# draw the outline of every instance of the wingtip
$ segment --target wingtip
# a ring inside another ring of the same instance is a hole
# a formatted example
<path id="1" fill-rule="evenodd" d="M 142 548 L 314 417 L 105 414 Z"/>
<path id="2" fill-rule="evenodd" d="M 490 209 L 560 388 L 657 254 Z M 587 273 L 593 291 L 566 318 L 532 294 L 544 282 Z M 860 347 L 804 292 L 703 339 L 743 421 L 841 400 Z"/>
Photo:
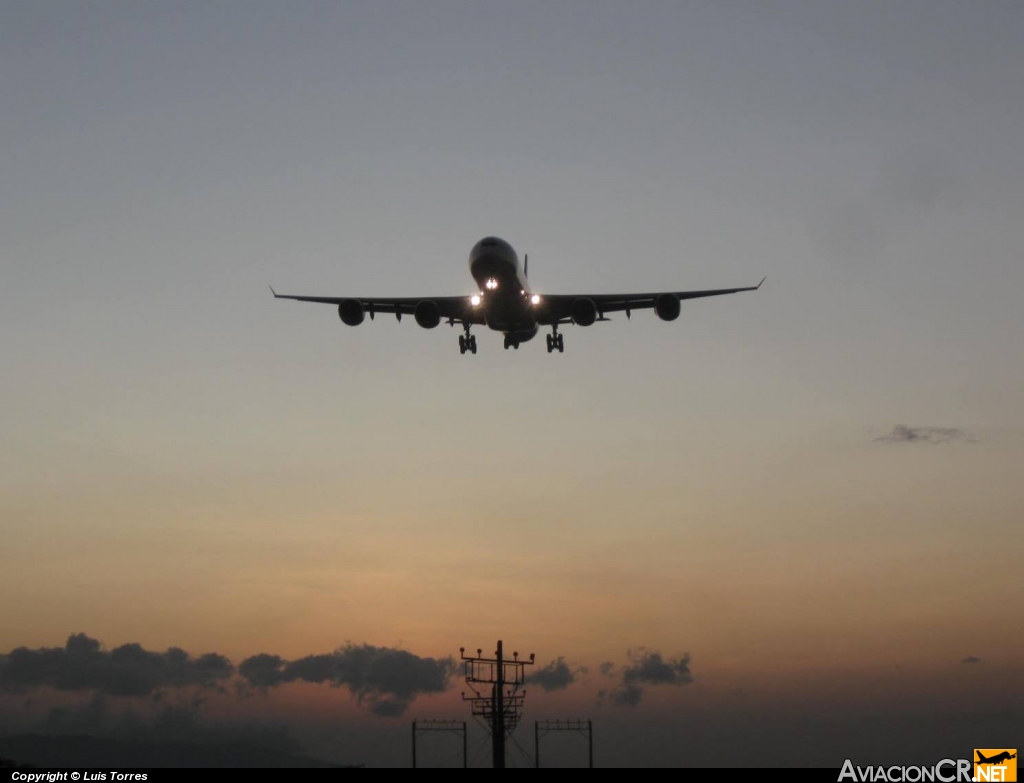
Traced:
<path id="1" fill-rule="evenodd" d="M 275 298 L 279 298 L 272 286 L 268 286 L 270 289 L 272 293 Z"/>
<path id="2" fill-rule="evenodd" d="M 756 288 L 756 289 L 760 289 L 760 288 L 765 281 L 766 280 L 766 276 L 762 278 L 762 279 L 758 284 Z"/>

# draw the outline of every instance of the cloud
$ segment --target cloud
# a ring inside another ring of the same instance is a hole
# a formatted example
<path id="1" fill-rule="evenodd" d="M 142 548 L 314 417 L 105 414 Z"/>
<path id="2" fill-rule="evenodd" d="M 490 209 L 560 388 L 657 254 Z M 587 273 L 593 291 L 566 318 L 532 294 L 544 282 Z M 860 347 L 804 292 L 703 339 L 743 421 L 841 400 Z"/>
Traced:
<path id="1" fill-rule="evenodd" d="M 537 685 L 546 691 L 562 690 L 574 683 L 579 675 L 587 672 L 586 667 L 580 666 L 572 667 L 560 656 L 555 660 L 526 676 L 526 684 Z"/>
<path id="2" fill-rule="evenodd" d="M 666 661 L 658 651 L 649 650 L 640 647 L 637 652 L 629 651 L 628 656 L 634 664 L 623 669 L 623 682 L 630 683 L 661 684 L 682 685 L 693 681 L 689 666 L 690 658 L 689 654 L 685 654 L 680 658 Z"/>
<path id="3" fill-rule="evenodd" d="M 420 657 L 406 651 L 391 648 L 349 644 L 329 654 L 314 655 L 288 662 L 279 656 L 262 653 L 244 660 L 238 667 L 239 674 L 249 686 L 262 690 L 291 682 L 326 683 L 336 687 L 347 686 L 361 705 L 378 715 L 389 717 L 401 715 L 418 695 L 430 693 L 440 693 L 447 689 L 457 666 L 451 657 L 437 659 Z"/>
<path id="4" fill-rule="evenodd" d="M 614 706 L 636 706 L 641 702 L 645 686 L 654 685 L 669 685 L 680 687 L 693 681 L 690 665 L 690 657 L 688 653 L 679 658 L 666 660 L 659 651 L 643 648 L 626 652 L 631 663 L 621 669 L 619 684 L 613 689 L 600 691 L 598 698 L 599 703 L 608 703 Z M 602 672 L 608 675 L 612 674 L 612 667 L 602 666 Z"/>
<path id="5" fill-rule="evenodd" d="M 99 641 L 81 633 L 71 635 L 63 648 L 18 648 L 0 656 L 0 693 L 23 694 L 42 687 L 63 691 L 93 692 L 99 696 L 149 698 L 156 704 L 172 689 L 212 689 L 226 694 L 228 685 L 234 681 L 236 693 L 245 695 L 294 682 L 322 683 L 350 689 L 358 703 L 379 716 L 400 716 L 419 695 L 444 692 L 457 668 L 453 658 L 424 658 L 400 649 L 349 644 L 329 654 L 312 655 L 290 661 L 265 652 L 246 658 L 236 669 L 226 657 L 212 652 L 194 658 L 176 646 L 164 652 L 148 651 L 135 642 L 104 651 Z M 67 722 L 75 717 L 55 712 L 53 720 Z M 101 709 L 105 703 L 102 699 L 93 703 L 91 709 Z"/>
<path id="6" fill-rule="evenodd" d="M 980 658 L 972 655 L 966 657 L 961 660 L 961 663 L 966 664 L 978 664 L 983 660 Z"/>
<path id="7" fill-rule="evenodd" d="M 276 686 L 286 681 L 283 674 L 283 669 L 286 663 L 280 656 L 262 653 L 243 660 L 238 667 L 238 673 L 248 684 L 255 688 L 264 689 Z"/>
<path id="8" fill-rule="evenodd" d="M 604 662 L 599 665 L 599 670 L 600 674 L 606 677 L 610 677 L 614 676 L 615 663 L 608 661 L 610 662 Z"/>
<path id="9" fill-rule="evenodd" d="M 17 648 L 0 658 L 0 692 L 21 693 L 35 688 L 46 687 L 64 691 L 92 690 L 111 696 L 148 696 L 161 689 L 191 686 L 206 688 L 219 686 L 233 674 L 233 667 L 226 657 L 211 652 L 194 658 L 180 648 L 173 647 L 163 652 L 148 651 L 136 643 L 124 644 L 108 652 L 101 649 L 100 642 L 82 633 L 70 635 L 63 648 Z"/>
<path id="10" fill-rule="evenodd" d="M 875 442 L 892 443 L 939 443 L 953 441 L 975 442 L 975 438 L 960 428 L 936 427 L 911 427 L 901 424 L 895 426 L 890 434 L 876 438 Z"/>

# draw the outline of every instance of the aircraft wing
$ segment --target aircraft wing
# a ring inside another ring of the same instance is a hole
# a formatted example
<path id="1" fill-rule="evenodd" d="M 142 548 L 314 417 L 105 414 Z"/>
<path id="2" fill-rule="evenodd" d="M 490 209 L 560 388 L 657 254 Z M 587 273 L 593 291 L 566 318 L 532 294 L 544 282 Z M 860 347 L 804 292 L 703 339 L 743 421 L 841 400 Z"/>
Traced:
<path id="1" fill-rule="evenodd" d="M 275 298 L 317 303 L 329 304 L 337 306 L 346 301 L 355 301 L 360 303 L 371 318 L 378 313 L 394 314 L 400 319 L 402 315 L 413 315 L 416 307 L 421 301 L 430 300 L 437 304 L 442 320 L 456 323 L 485 324 L 481 313 L 473 307 L 468 296 L 424 297 L 329 297 L 282 295 L 270 288 Z"/>
<path id="2" fill-rule="evenodd" d="M 616 311 L 628 311 L 653 308 L 658 297 L 668 293 L 682 300 L 701 298 L 758 290 L 764 282 L 763 278 L 756 286 L 734 288 L 673 292 L 662 292 L 623 294 L 569 294 L 543 295 L 540 310 L 540 323 L 545 324 L 565 322 L 571 318 L 570 308 L 574 301 L 581 298 L 592 299 L 601 317 L 604 313 Z"/>

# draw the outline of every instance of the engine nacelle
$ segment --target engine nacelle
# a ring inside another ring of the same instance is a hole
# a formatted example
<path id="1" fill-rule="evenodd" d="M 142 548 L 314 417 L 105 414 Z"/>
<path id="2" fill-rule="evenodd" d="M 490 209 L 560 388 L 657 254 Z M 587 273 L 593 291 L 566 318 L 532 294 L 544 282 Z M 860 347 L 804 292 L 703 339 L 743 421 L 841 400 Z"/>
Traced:
<path id="1" fill-rule="evenodd" d="M 574 323 L 581 326 L 588 326 L 593 324 L 597 318 L 597 308 L 593 300 L 585 297 L 576 298 L 571 304 L 570 309 L 570 314 Z"/>
<path id="2" fill-rule="evenodd" d="M 349 326 L 358 326 L 364 321 L 365 315 L 364 307 L 360 301 L 353 299 L 345 299 L 338 305 L 339 316 L 343 323 Z"/>
<path id="3" fill-rule="evenodd" d="M 663 293 L 656 297 L 654 304 L 655 311 L 659 318 L 666 321 L 672 321 L 678 318 L 680 314 L 681 308 L 679 297 L 672 293 Z"/>
<path id="4" fill-rule="evenodd" d="M 432 300 L 422 300 L 416 306 L 414 313 L 415 320 L 422 328 L 431 329 L 439 325 L 441 318 L 440 308 L 436 302 Z"/>

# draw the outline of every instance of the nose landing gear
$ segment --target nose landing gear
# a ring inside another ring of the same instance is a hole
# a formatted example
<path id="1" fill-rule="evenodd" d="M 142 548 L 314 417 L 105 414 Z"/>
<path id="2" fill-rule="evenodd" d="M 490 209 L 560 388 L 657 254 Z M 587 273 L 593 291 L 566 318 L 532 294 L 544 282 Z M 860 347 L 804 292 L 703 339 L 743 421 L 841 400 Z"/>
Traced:
<path id="1" fill-rule="evenodd" d="M 512 337 L 507 335 L 504 340 L 504 347 L 506 350 L 511 347 L 515 349 L 519 349 L 520 342 Z"/>

